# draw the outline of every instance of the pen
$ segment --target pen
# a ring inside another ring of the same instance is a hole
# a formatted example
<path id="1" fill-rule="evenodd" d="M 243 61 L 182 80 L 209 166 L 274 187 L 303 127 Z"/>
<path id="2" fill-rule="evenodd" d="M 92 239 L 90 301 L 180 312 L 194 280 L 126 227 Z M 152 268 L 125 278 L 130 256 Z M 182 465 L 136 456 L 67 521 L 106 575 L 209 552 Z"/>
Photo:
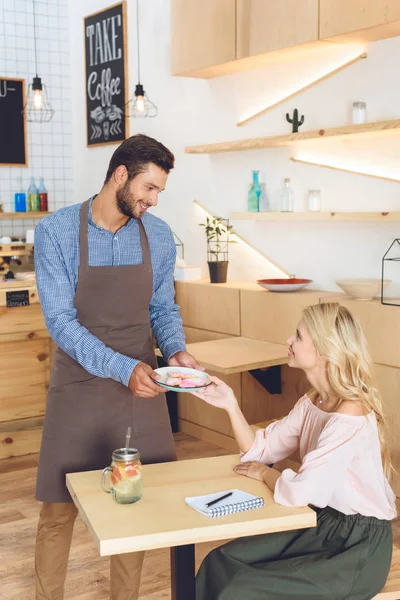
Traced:
<path id="1" fill-rule="evenodd" d="M 225 494 L 222 496 L 207 503 L 206 502 L 206 507 L 209 507 L 214 504 L 232 495 L 233 493 L 234 492 L 230 492 L 226 494 Z"/>

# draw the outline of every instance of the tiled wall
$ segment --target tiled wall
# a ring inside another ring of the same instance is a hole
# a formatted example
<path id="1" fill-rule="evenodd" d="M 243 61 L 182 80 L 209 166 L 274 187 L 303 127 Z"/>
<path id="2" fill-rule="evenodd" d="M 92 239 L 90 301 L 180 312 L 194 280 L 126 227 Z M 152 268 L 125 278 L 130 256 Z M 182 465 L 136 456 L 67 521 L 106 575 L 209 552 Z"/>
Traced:
<path id="1" fill-rule="evenodd" d="M 73 202 L 72 195 L 72 150 L 71 127 L 71 101 L 69 59 L 69 43 L 68 0 L 35 0 L 38 65 L 38 74 L 46 85 L 50 101 L 56 112 L 49 123 L 27 123 L 28 147 L 28 167 L 0 167 L 0 202 L 3 206 L 4 211 L 13 211 L 13 196 L 18 184 L 17 178 L 22 175 L 23 187 L 27 192 L 31 175 L 35 177 L 36 186 L 43 175 L 48 192 L 49 210 L 54 210 Z M 35 74 L 33 21 L 33 0 L 0 0 L 0 76 L 21 78 L 25 79 L 26 89 Z M 27 228 L 31 228 L 34 222 L 25 219 L 24 221 L 12 221 L 0 220 L 0 235 L 21 235 Z"/>

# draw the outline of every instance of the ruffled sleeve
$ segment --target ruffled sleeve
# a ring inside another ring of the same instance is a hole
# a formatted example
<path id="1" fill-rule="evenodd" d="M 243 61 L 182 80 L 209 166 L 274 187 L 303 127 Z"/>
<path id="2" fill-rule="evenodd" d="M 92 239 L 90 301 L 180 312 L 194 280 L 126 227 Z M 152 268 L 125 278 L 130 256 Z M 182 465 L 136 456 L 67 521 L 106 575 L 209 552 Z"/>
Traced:
<path id="1" fill-rule="evenodd" d="M 255 440 L 251 448 L 241 456 L 241 462 L 257 461 L 266 464 L 272 464 L 281 460 L 291 455 L 299 447 L 299 435 L 304 416 L 306 397 L 302 397 L 296 404 L 290 413 L 284 418 L 271 424 L 265 429 L 261 429 L 257 431 Z"/>
<path id="2" fill-rule="evenodd" d="M 274 495 L 275 502 L 287 506 L 304 506 L 311 504 L 321 508 L 326 507 L 337 489 L 342 485 L 348 468 L 353 459 L 361 452 L 362 433 L 367 424 L 367 417 L 351 417 L 347 415 L 334 415 L 325 426 L 319 438 L 315 449 L 306 454 L 298 473 L 296 473 L 290 469 L 283 471 L 281 477 L 277 480 Z"/>

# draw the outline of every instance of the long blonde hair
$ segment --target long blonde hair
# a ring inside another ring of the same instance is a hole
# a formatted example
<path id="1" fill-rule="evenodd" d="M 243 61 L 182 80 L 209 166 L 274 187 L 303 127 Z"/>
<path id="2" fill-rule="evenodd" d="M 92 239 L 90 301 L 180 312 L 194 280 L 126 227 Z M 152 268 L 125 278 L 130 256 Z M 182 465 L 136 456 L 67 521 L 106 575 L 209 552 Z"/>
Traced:
<path id="1" fill-rule="evenodd" d="M 382 461 L 385 474 L 389 480 L 393 469 L 386 439 L 386 426 L 380 394 L 373 384 L 371 372 L 372 362 L 369 354 L 365 337 L 360 325 L 347 308 L 337 303 L 322 303 L 305 308 L 303 312 L 303 320 L 306 328 L 317 350 L 327 360 L 327 376 L 330 388 L 339 401 L 347 400 L 360 402 L 369 412 L 373 411 L 376 417 L 381 448 Z"/>

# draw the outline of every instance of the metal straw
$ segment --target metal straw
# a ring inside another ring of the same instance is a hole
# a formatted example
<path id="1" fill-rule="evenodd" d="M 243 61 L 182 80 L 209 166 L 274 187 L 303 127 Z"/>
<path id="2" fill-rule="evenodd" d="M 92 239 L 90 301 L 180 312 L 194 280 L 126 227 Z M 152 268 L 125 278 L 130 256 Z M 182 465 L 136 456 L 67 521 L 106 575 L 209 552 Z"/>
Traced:
<path id="1" fill-rule="evenodd" d="M 125 448 L 128 449 L 129 447 L 130 440 L 131 434 L 131 427 L 128 427 L 126 437 L 126 441 Z"/>

